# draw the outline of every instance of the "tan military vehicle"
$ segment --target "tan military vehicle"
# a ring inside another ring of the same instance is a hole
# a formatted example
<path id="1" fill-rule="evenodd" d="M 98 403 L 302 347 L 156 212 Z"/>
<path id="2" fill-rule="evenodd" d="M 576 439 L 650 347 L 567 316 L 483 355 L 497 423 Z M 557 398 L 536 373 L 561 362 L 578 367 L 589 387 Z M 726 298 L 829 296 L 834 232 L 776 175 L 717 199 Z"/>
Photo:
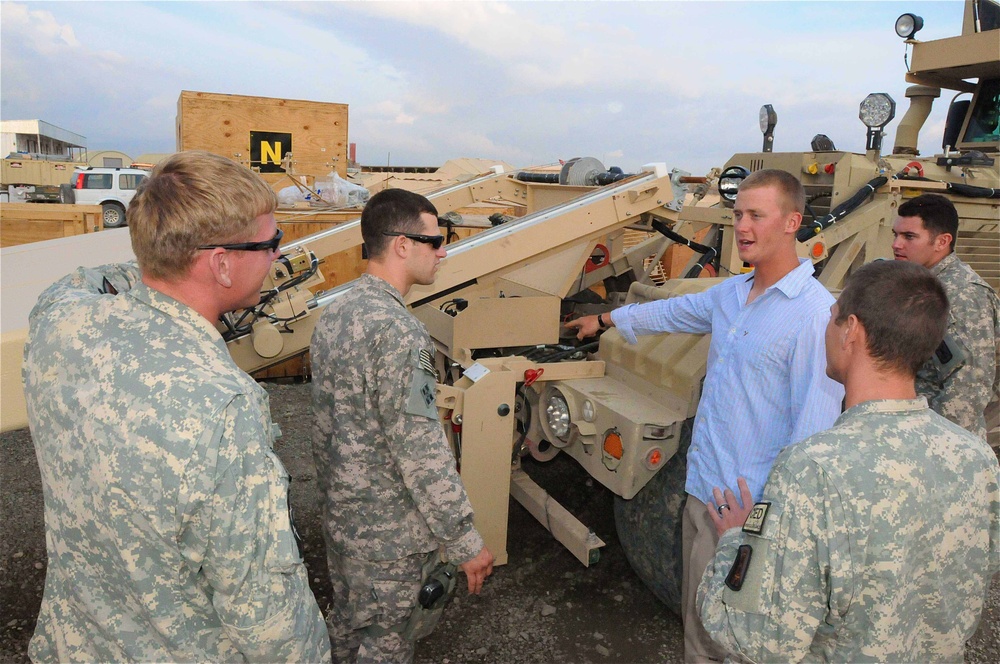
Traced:
<path id="1" fill-rule="evenodd" d="M 559 328 L 566 316 L 604 311 L 625 302 L 664 298 L 705 288 L 745 268 L 735 252 L 731 208 L 741 178 L 760 168 L 782 168 L 801 178 L 808 195 L 806 219 L 799 235 L 799 254 L 814 261 L 820 281 L 835 291 L 854 267 L 873 259 L 891 257 L 891 226 L 900 202 L 928 191 L 944 193 L 956 203 L 962 219 L 958 253 L 996 287 L 1000 271 L 997 228 L 1000 200 L 998 106 L 1000 95 L 1000 14 L 996 2 L 967 2 L 963 35 L 926 43 L 912 37 L 923 21 L 911 14 L 900 17 L 896 27 L 912 57 L 908 74 L 910 107 L 899 126 L 892 154 L 883 154 L 883 131 L 895 115 L 895 102 L 887 94 L 873 93 L 861 102 L 859 116 L 868 134 L 865 154 L 838 151 L 825 136 L 817 136 L 807 152 L 773 152 L 775 114 L 769 105 L 761 109 L 762 151 L 732 156 L 721 171 L 700 179 L 653 164 L 634 175 L 611 172 L 593 158 L 572 159 L 557 173 L 527 172 L 489 175 L 430 196 L 442 213 L 485 201 L 519 204 L 525 213 L 451 246 L 434 285 L 414 288 L 408 303 L 428 327 L 438 347 L 439 406 L 477 515 L 477 523 L 501 564 L 506 561 L 507 497 L 513 495 L 586 565 L 597 561 L 602 541 L 519 470 L 524 455 L 544 461 L 561 452 L 575 458 L 591 476 L 616 494 L 617 532 L 638 575 L 670 606 L 678 606 L 680 521 L 686 448 L 705 370 L 708 339 L 692 335 L 659 335 L 628 346 L 614 328 L 592 343 L 578 347 Z M 319 257 L 356 247 L 361 241 L 357 222 L 291 244 L 275 269 L 273 295 L 255 312 L 233 318 L 227 329 L 231 350 L 243 367 L 251 371 L 305 350 L 318 310 L 346 292 L 350 283 L 318 295 L 302 289 L 317 269 Z M 942 145 L 918 149 L 917 134 L 942 88 L 972 95 L 952 102 Z M 661 284 L 656 278 L 662 254 L 670 243 L 684 243 L 696 251 L 682 278 Z"/>

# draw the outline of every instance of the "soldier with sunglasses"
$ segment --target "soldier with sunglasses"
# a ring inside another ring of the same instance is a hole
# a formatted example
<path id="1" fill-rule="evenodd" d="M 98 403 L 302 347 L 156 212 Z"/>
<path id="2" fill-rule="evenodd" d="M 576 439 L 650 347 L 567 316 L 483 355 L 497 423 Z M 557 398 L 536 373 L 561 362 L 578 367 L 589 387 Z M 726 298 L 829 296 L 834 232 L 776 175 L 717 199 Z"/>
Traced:
<path id="1" fill-rule="evenodd" d="M 333 597 L 329 618 L 334 662 L 410 662 L 415 652 L 411 616 L 418 605 L 426 572 L 444 557 L 466 572 L 469 592 L 478 593 L 492 569 L 493 558 L 473 524 L 473 512 L 455 466 L 455 460 L 439 420 L 435 400 L 434 347 L 424 326 L 408 310 L 403 300 L 413 284 L 431 285 L 445 252 L 434 206 L 424 196 L 393 188 L 373 196 L 361 217 L 361 230 L 369 256 L 367 270 L 350 291 L 326 308 L 318 323 L 311 343 L 315 423 L 313 443 Z"/>
<path id="2" fill-rule="evenodd" d="M 181 152 L 161 163 L 139 190 L 129 209 L 130 236 L 137 263 L 79 269 L 45 291 L 32 311 L 23 370 L 29 422 L 43 481 L 48 564 L 43 601 L 28 656 L 34 661 L 225 661 L 312 662 L 329 660 L 330 643 L 289 523 L 287 501 L 288 475 L 272 449 L 273 433 L 266 391 L 235 364 L 214 324 L 223 313 L 258 304 L 261 285 L 278 251 L 274 193 L 258 176 L 226 158 L 202 152 Z"/>

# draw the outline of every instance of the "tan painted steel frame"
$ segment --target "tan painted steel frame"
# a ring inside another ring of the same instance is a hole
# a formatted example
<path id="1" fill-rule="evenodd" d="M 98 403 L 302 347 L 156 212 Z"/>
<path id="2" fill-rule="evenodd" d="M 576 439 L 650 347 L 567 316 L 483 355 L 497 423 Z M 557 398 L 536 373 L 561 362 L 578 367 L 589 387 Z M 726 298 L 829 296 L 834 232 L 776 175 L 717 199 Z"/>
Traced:
<path id="1" fill-rule="evenodd" d="M 529 215 L 450 246 L 434 285 L 413 288 L 408 301 L 427 303 L 415 308 L 415 314 L 424 321 L 444 358 L 467 369 L 473 362 L 473 349 L 557 343 L 560 299 L 585 287 L 584 267 L 598 241 L 620 232 L 625 225 L 640 224 L 649 212 L 672 221 L 677 214 L 666 206 L 677 206 L 676 179 L 661 168 L 608 188 L 524 184 L 507 175 L 489 176 L 431 197 L 441 212 L 482 200 L 526 200 Z M 517 357 L 480 361 L 491 371 L 476 383 L 466 378 L 440 388 L 439 405 L 450 409 L 449 421 L 461 421 L 461 473 L 477 515 L 476 522 L 499 565 L 506 561 L 507 498 L 512 492 L 533 514 L 546 516 L 543 524 L 586 565 L 597 558 L 596 550 L 604 544 L 521 473 L 511 486 L 512 450 L 516 385 L 524 380 L 524 370 L 540 366 Z M 306 349 L 319 311 L 337 292 L 331 292 L 302 318 L 286 325 L 281 352 L 266 360 L 256 352 L 252 334 L 229 343 L 239 365 L 250 370 Z M 360 224 L 354 222 L 291 245 L 316 251 L 319 256 L 360 244 Z M 603 372 L 603 362 L 546 364 L 542 382 L 599 377 Z M 458 317 L 442 313 L 439 306 L 458 293 L 471 304 Z M 621 266 L 642 261 L 621 248 L 621 242 L 608 241 L 616 250 L 612 258 Z M 638 253 L 655 253 L 664 240 L 643 244 Z"/>
<path id="2" fill-rule="evenodd" d="M 610 187 L 560 190 L 557 185 L 524 184 L 507 175 L 495 175 L 447 190 L 432 198 L 441 211 L 483 200 L 518 200 L 546 206 L 540 212 L 528 205 L 528 216 L 450 246 L 434 285 L 414 288 L 408 299 L 436 342 L 444 375 L 458 375 L 473 364 L 475 349 L 557 343 L 558 310 L 560 299 L 658 255 L 667 241 L 655 237 L 630 250 L 623 250 L 617 234 L 627 227 L 648 229 L 651 218 L 667 219 L 680 234 L 690 237 L 708 224 L 721 234 L 723 275 L 741 271 L 732 232 L 732 213 L 727 207 L 684 207 L 679 214 L 666 206 L 674 199 L 670 177 L 660 172 Z M 585 565 L 594 562 L 602 542 L 518 470 L 519 462 L 514 453 L 516 389 L 527 369 L 545 368 L 540 384 L 557 385 L 576 410 L 593 390 L 632 403 L 655 394 L 657 416 L 638 419 L 667 426 L 675 433 L 697 405 L 697 382 L 703 374 L 707 342 L 693 346 L 679 339 L 671 364 L 685 376 L 680 391 L 663 391 L 641 377 L 642 366 L 614 366 L 613 376 L 606 375 L 604 361 L 538 365 L 516 356 L 478 361 L 490 371 L 476 383 L 466 377 L 440 387 L 438 402 L 461 461 L 461 473 L 477 514 L 477 525 L 500 564 L 506 561 L 507 496 L 514 495 Z M 875 258 L 891 257 L 891 226 L 900 200 L 943 185 L 892 181 L 845 219 L 799 246 L 800 255 L 824 264 L 820 279 L 829 289 L 838 290 L 852 267 Z M 734 156 L 730 163 L 750 163 L 754 169 L 774 167 L 800 174 L 809 194 L 826 193 L 825 203 L 815 205 L 821 213 L 846 200 L 880 172 L 899 172 L 911 159 L 899 157 L 873 161 L 868 155 L 841 153 L 772 153 Z M 601 432 L 576 418 L 577 444 L 563 447 L 597 479 L 621 496 L 632 496 L 656 470 L 626 467 L 608 473 L 593 447 Z M 294 334 L 281 334 L 285 347 L 279 357 L 306 347 L 319 309 L 338 296 L 337 289 L 319 297 L 307 316 L 289 326 Z M 300 247 L 321 247 L 321 253 L 353 247 L 361 240 L 356 222 L 295 244 Z M 987 184 L 994 176 L 989 169 L 967 169 L 959 174 L 937 169 L 932 177 Z M 262 361 L 245 337 L 229 344 L 240 365 L 251 370 Z M 583 269 L 599 240 L 613 253 L 606 266 L 589 272 Z M 631 466 L 641 465 L 644 452 L 654 448 L 633 431 Z M 443 313 L 441 305 L 459 295 L 470 304 L 459 316 Z M 657 446 L 666 459 L 677 447 Z M 979 208 L 992 204 L 974 200 L 963 205 Z M 545 437 L 536 421 L 530 436 Z M 612 407 L 609 417 L 622 417 L 624 412 Z M 594 379 L 610 381 L 604 390 Z M 971 216 L 990 218 L 988 210 Z M 553 203 L 560 192 L 567 199 Z M 604 412 L 610 403 L 597 404 Z"/>

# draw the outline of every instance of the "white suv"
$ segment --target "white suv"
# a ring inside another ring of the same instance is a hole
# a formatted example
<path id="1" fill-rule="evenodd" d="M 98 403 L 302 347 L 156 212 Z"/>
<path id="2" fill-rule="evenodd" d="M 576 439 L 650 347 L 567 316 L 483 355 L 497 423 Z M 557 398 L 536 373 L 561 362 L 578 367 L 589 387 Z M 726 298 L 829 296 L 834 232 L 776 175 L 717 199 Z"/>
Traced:
<path id="1" fill-rule="evenodd" d="M 73 187 L 74 202 L 78 204 L 101 205 L 103 209 L 103 222 L 105 228 L 116 228 L 126 225 L 126 211 L 140 184 L 149 175 L 149 171 L 133 168 L 88 167 L 74 171 Z"/>

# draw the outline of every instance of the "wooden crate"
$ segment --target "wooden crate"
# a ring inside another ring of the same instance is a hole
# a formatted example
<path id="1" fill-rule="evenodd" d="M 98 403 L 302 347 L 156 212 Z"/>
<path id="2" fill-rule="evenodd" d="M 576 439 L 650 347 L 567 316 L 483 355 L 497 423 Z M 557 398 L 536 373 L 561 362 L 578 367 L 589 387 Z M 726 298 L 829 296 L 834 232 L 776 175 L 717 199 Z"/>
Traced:
<path id="1" fill-rule="evenodd" d="M 309 101 L 188 91 L 182 91 L 178 101 L 176 150 L 203 150 L 232 159 L 256 171 L 277 190 L 292 184 L 280 166 L 282 154 L 289 148 L 286 140 L 290 140 L 294 174 L 307 177 L 307 184 L 312 184 L 314 178 L 334 171 L 346 178 L 348 139 L 348 105 Z"/>
<path id="2" fill-rule="evenodd" d="M 0 247 L 6 247 L 76 235 L 103 230 L 102 206 L 97 205 L 15 203 L 4 203 L 0 208 Z"/>

